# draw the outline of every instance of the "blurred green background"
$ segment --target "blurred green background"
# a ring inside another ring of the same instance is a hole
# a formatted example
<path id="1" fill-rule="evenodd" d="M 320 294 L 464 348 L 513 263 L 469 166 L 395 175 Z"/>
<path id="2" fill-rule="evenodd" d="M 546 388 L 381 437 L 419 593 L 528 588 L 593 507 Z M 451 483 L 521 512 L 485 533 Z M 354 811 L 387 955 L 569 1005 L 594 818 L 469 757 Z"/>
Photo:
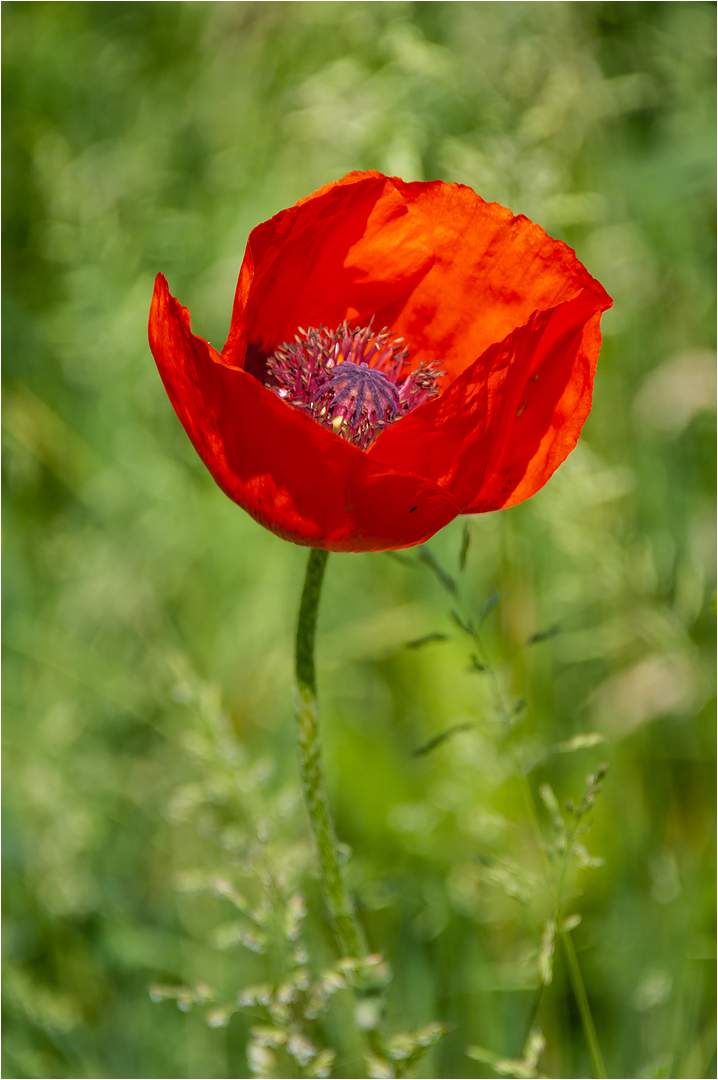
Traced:
<path id="1" fill-rule="evenodd" d="M 292 637 L 306 554 L 263 530 L 216 489 L 174 417 L 145 342 L 153 276 L 161 269 L 201 335 L 222 346 L 247 233 L 256 223 L 352 168 L 465 183 L 566 240 L 611 294 L 593 410 L 578 448 L 541 493 L 519 508 L 474 518 L 462 590 L 471 609 L 500 592 L 484 633 L 507 697 L 527 700 L 515 724 L 533 790 L 549 781 L 560 799 L 580 797 L 588 771 L 611 763 L 585 846 L 606 865 L 576 875 L 581 923 L 573 933 L 609 1077 L 715 1077 L 714 790 L 714 71 L 714 3 L 326 3 L 4 3 L 4 780 L 4 1077 L 245 1077 L 250 1008 L 214 1030 L 203 1008 L 149 1000 L 149 985 L 208 983 L 215 1003 L 229 1002 L 243 986 L 278 977 L 275 952 L 254 953 L 232 938 L 230 901 L 201 891 L 214 869 L 260 892 L 263 862 L 303 884 L 311 965 L 333 962 L 296 785 L 291 706 Z M 395 969 L 387 1013 L 391 1032 L 442 1020 L 452 1029 L 421 1066 L 425 1077 L 494 1076 L 490 1068 L 465 1056 L 470 1044 L 518 1058 L 535 996 L 542 917 L 537 854 L 486 680 L 468 667 L 470 650 L 448 617 L 449 601 L 428 568 L 376 554 L 331 556 L 320 616 L 318 662 L 329 781 L 341 836 L 354 850 L 349 873 L 371 944 Z M 593 1075 L 561 951 L 538 1011 L 547 1042 L 538 1070 L 551 1078 Z M 311 1035 L 340 1054 L 333 1076 L 364 1076 L 343 991 Z M 456 521 L 430 543 L 436 556 L 455 574 L 464 523 Z M 454 723 L 468 726 L 424 757 L 411 752 Z M 605 742 L 564 753 L 555 747 L 588 732 Z M 405 643 L 432 632 L 450 637 L 414 650 Z M 556 634 L 530 646 L 529 637 L 552 627 Z"/>

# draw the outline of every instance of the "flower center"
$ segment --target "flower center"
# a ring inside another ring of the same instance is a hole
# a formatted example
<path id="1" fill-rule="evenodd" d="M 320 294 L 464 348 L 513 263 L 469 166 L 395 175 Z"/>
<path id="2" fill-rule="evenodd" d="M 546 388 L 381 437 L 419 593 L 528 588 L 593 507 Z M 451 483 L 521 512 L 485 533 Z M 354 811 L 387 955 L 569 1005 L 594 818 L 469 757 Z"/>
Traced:
<path id="1" fill-rule="evenodd" d="M 408 365 L 408 349 L 386 329 L 376 334 L 370 325 L 352 330 L 345 321 L 337 330 L 301 328 L 292 343 L 283 343 L 265 363 L 273 381 L 267 386 L 289 404 L 306 412 L 316 421 L 362 449 L 367 449 L 387 426 L 439 393 L 438 380 L 443 373 L 436 362 L 422 365 L 402 377 L 402 369 Z"/>

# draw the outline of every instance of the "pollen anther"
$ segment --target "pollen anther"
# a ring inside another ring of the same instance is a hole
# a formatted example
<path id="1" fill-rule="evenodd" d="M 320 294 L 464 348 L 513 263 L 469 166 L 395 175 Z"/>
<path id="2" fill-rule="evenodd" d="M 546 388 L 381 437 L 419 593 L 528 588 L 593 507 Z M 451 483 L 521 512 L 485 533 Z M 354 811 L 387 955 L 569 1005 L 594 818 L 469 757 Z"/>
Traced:
<path id="1" fill-rule="evenodd" d="M 385 328 L 379 333 L 374 332 L 371 325 L 351 330 L 345 321 L 337 330 L 299 328 L 292 343 L 283 343 L 266 362 L 275 384 L 268 387 L 289 404 L 309 413 L 313 419 L 362 449 L 366 449 L 387 426 L 438 394 L 438 380 L 443 373 L 436 362 L 424 363 L 402 377 L 402 369 L 408 365 L 408 348 Z"/>

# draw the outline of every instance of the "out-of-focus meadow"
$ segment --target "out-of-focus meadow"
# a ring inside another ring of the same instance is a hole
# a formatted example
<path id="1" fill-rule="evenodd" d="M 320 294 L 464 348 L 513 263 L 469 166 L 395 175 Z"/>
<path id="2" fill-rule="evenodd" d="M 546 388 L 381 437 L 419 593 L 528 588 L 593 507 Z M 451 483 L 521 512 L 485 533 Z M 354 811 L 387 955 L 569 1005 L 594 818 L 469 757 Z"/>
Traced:
<path id="1" fill-rule="evenodd" d="M 294 756 L 291 687 L 292 640 L 306 552 L 271 536 L 222 495 L 196 457 L 167 400 L 146 343 L 147 310 L 157 270 L 192 313 L 194 330 L 220 347 L 228 330 L 233 291 L 249 229 L 313 189 L 354 169 L 465 183 L 566 240 L 616 300 L 607 316 L 593 410 L 578 448 L 542 491 L 521 507 L 471 519 L 461 590 L 469 611 L 485 610 L 484 641 L 513 714 L 510 739 L 433 568 L 380 554 L 331 556 L 319 621 L 318 666 L 328 774 L 341 837 L 354 850 L 348 873 L 371 944 L 391 961 L 390 1034 L 441 1021 L 450 1030 L 419 1067 L 425 1077 L 495 1076 L 468 1048 L 520 1059 L 534 1005 L 546 1042 L 537 1070 L 549 1078 L 593 1075 L 561 944 L 556 942 L 552 981 L 536 996 L 551 959 L 541 857 L 521 797 L 512 745 L 522 755 L 548 844 L 560 839 L 537 792 L 580 801 L 588 773 L 609 762 L 582 855 L 567 870 L 565 913 L 583 915 L 572 934 L 609 1077 L 714 1077 L 714 338 L 714 3 L 5 3 L 4 8 L 4 403 L 5 1077 L 221 1077 L 313 1075 L 329 1065 L 253 1040 L 246 1058 L 250 1027 L 269 1018 L 261 1003 L 224 1011 L 247 986 L 281 981 L 286 958 L 260 893 L 274 889 L 282 918 L 302 915 L 290 893 L 301 887 L 308 909 L 303 934 L 311 976 L 337 962 L 312 866 Z M 333 1076 L 366 1076 L 347 989 L 338 991 L 303 1035 L 337 1053 Z M 457 576 L 464 522 L 454 522 L 429 544 L 447 572 Z M 180 989 L 178 1001 L 149 998 L 154 985 Z M 453 735 L 418 757 L 412 753 L 455 724 Z"/>

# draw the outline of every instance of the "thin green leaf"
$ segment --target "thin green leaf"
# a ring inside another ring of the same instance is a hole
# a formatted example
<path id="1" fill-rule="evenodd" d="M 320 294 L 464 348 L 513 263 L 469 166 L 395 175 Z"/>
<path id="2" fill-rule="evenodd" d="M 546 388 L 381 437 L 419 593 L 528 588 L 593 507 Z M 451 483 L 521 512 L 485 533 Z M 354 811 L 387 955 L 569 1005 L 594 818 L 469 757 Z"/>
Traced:
<path id="1" fill-rule="evenodd" d="M 418 549 L 418 559 L 430 568 L 435 575 L 442 586 L 444 588 L 453 595 L 456 593 L 456 585 L 454 580 L 443 568 L 438 562 L 431 549 L 424 545 Z"/>
<path id="2" fill-rule="evenodd" d="M 419 638 L 406 643 L 406 648 L 414 650 L 421 648 L 426 645 L 437 642 L 443 642 L 448 640 L 448 636 L 441 633 L 431 633 Z"/>
<path id="3" fill-rule="evenodd" d="M 417 757 L 424 756 L 441 745 L 453 736 L 463 731 L 470 730 L 474 725 L 468 722 L 454 725 L 445 730 L 434 737 L 424 744 L 412 751 L 412 756 Z"/>
<path id="4" fill-rule="evenodd" d="M 482 605 L 479 618 L 482 623 L 498 603 L 500 598 L 500 594 L 497 590 L 493 590 L 486 599 Z"/>
<path id="5" fill-rule="evenodd" d="M 457 626 L 461 630 L 465 633 L 473 636 L 474 630 L 472 623 L 469 621 L 465 621 L 459 613 L 452 609 L 450 612 L 450 616 L 452 620 Z"/>
<path id="6" fill-rule="evenodd" d="M 547 640 L 557 635 L 561 630 L 560 626 L 556 624 L 542 631 L 538 631 L 530 636 L 527 641 L 527 645 L 537 644 Z"/>

